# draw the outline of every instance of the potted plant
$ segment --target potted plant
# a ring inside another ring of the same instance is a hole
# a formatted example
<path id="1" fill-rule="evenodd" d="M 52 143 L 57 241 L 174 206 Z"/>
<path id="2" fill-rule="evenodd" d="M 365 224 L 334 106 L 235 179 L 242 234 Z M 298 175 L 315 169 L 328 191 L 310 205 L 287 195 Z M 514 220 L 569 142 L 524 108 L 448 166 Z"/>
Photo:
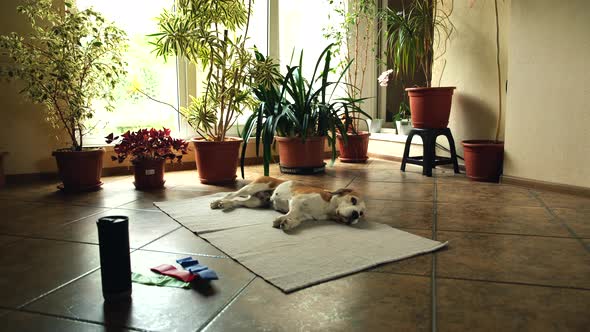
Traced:
<path id="1" fill-rule="evenodd" d="M 112 160 L 117 160 L 120 164 L 129 156 L 134 167 L 135 187 L 140 190 L 163 188 L 164 184 L 165 161 L 167 160 L 180 162 L 184 154 L 187 154 L 188 146 L 188 142 L 181 139 L 175 139 L 170 136 L 170 129 L 164 128 L 161 130 L 152 129 L 141 129 L 137 131 L 128 131 L 120 136 L 116 136 L 112 133 L 105 137 L 107 145 L 116 142 L 114 149 L 116 156 L 111 156 Z"/>
<path id="2" fill-rule="evenodd" d="M 410 108 L 407 101 L 404 98 L 400 104 L 398 112 L 395 114 L 394 118 L 396 123 L 396 127 L 398 135 L 408 135 L 412 128 Z"/>
<path id="3" fill-rule="evenodd" d="M 401 77 L 412 77 L 417 70 L 421 71 L 424 77 L 424 87 L 405 88 L 409 95 L 412 123 L 415 128 L 446 128 L 448 124 L 454 87 L 432 87 L 432 65 L 435 58 L 434 53 L 435 45 L 435 36 L 439 43 L 446 43 L 454 28 L 447 13 L 438 7 L 438 1 L 426 0 L 415 0 L 407 7 L 398 13 L 388 8 L 383 11 L 382 15 L 385 25 L 387 55 L 395 66 L 395 73 Z"/>
<path id="4" fill-rule="evenodd" d="M 352 100 L 361 100 L 363 93 L 369 58 L 374 58 L 372 54 L 376 47 L 376 39 L 371 37 L 371 32 L 374 28 L 377 15 L 376 1 L 370 0 L 346 1 L 341 0 L 332 2 L 333 12 L 337 17 L 335 19 L 328 17 L 334 23 L 327 30 L 325 36 L 329 39 L 334 41 L 334 56 L 342 58 L 337 67 L 338 72 L 346 69 L 346 81 L 345 88 L 347 96 Z M 359 163 L 366 162 L 370 132 L 360 130 L 361 121 L 367 120 L 352 110 L 349 118 L 350 122 L 348 126 L 349 130 L 346 141 L 342 134 L 337 134 L 338 149 L 340 153 L 339 159 L 343 162 Z M 368 129 L 378 126 L 377 133 L 380 129 L 381 121 L 372 122 L 370 116 L 367 122 Z M 360 108 L 360 104 L 355 106 Z"/>
<path id="5" fill-rule="evenodd" d="M 12 77 L 21 81 L 24 85 L 21 93 L 35 103 L 44 105 L 47 120 L 55 127 L 65 130 L 71 143 L 70 147 L 54 151 L 62 184 L 58 187 L 67 191 L 77 191 L 97 189 L 102 185 L 101 180 L 103 149 L 84 149 L 83 138 L 92 128 L 88 128 L 84 123 L 95 114 L 91 104 L 94 99 L 113 100 L 112 90 L 125 74 L 122 53 L 126 46 L 125 33 L 114 25 L 108 22 L 98 13 L 90 9 L 78 11 L 69 0 L 65 2 L 65 9 L 53 5 L 51 0 L 27 1 L 24 5 L 16 7 L 18 12 L 25 15 L 32 27 L 32 32 L 22 36 L 16 33 L 0 36 L 0 45 L 17 64 L 17 69 L 12 73 Z M 107 109 L 112 111 L 112 105 L 108 104 Z"/>
<path id="6" fill-rule="evenodd" d="M 190 126 L 194 129 L 198 136 L 192 140 L 195 148 L 196 161 L 201 183 L 222 183 L 235 181 L 241 138 L 228 136 L 228 131 L 244 111 L 253 107 L 255 103 L 247 84 L 250 78 L 248 73 L 253 57 L 245 45 L 250 17 L 251 3 L 246 4 L 240 0 L 176 0 L 172 10 L 163 12 L 158 19 L 159 32 L 152 34 L 157 55 L 165 57 L 172 55 L 184 57 L 193 64 L 203 69 L 205 73 L 204 88 L 198 97 L 191 96 L 191 104 L 180 110 Z"/>
<path id="7" fill-rule="evenodd" d="M 487 140 L 483 139 L 473 140 L 464 140 L 462 143 L 464 150 L 464 158 L 467 177 L 474 181 L 493 182 L 499 182 L 503 168 L 504 142 L 499 140 L 502 110 L 502 84 L 501 73 L 500 50 L 499 16 L 498 13 L 498 1 L 494 0 L 495 8 L 496 38 L 496 55 L 498 99 L 498 115 L 496 125 L 496 131 L 494 140 Z M 472 6 L 474 1 L 471 1 Z"/>
<path id="8" fill-rule="evenodd" d="M 317 61 L 311 78 L 305 79 L 302 74 L 303 52 L 301 53 L 298 66 L 292 67 L 288 66 L 286 75 L 276 74 L 276 83 L 266 81 L 253 87 L 253 92 L 260 103 L 246 122 L 243 133 L 244 143 L 242 150 L 242 175 L 248 138 L 254 133 L 257 154 L 262 141 L 264 172 L 268 176 L 272 144 L 277 142 L 281 168 L 283 172 L 306 174 L 322 171 L 324 166 L 323 157 L 325 140 L 327 139 L 332 151 L 332 162 L 336 157 L 336 135 L 339 131 L 346 140 L 350 122 L 349 116 L 353 111 L 368 117 L 358 106 L 361 100 L 346 98 L 333 98 L 334 91 L 338 86 L 348 67 L 341 73 L 336 81 L 329 81 L 330 65 L 332 55 L 331 50 L 332 44 L 323 50 Z M 262 55 L 257 54 L 258 61 L 266 61 Z"/>

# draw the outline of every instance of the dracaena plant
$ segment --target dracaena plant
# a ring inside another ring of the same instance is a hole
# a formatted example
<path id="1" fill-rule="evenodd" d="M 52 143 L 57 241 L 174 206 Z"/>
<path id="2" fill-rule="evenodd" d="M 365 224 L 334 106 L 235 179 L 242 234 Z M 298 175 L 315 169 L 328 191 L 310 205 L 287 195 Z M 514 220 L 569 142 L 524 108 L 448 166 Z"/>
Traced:
<path id="1" fill-rule="evenodd" d="M 34 102 L 45 106 L 47 120 L 55 127 L 65 130 L 71 141 L 71 150 L 82 151 L 84 135 L 92 129 L 85 126 L 85 120 L 93 118 L 92 100 L 102 99 L 107 101 L 107 110 L 112 110 L 113 92 L 114 88 L 126 74 L 122 54 L 127 46 L 125 33 L 107 20 L 99 13 L 89 8 L 79 12 L 71 1 L 65 1 L 65 9 L 57 6 L 50 0 L 31 0 L 17 7 L 17 11 L 28 19 L 32 29 L 29 33 L 22 35 L 14 32 L 0 37 L 0 47 L 16 64 L 16 69 L 8 73 L 11 78 L 19 79 L 24 85 L 20 92 Z"/>
<path id="2" fill-rule="evenodd" d="M 181 108 L 180 112 L 201 138 L 212 141 L 224 141 L 228 130 L 236 121 L 239 115 L 255 106 L 256 102 L 253 98 L 247 84 L 250 79 L 248 74 L 252 59 L 252 54 L 245 45 L 247 38 L 252 0 L 245 2 L 241 0 L 175 0 L 173 10 L 165 10 L 158 19 L 159 32 L 149 35 L 155 39 L 152 43 L 158 56 L 181 56 L 205 71 L 204 88 L 200 95 L 191 97 L 191 101 L 187 108 Z"/>
<path id="3" fill-rule="evenodd" d="M 276 136 L 305 138 L 315 136 L 326 136 L 332 151 L 332 162 L 336 157 L 336 133 L 341 132 L 346 142 L 346 134 L 349 130 L 351 113 L 357 113 L 371 118 L 357 106 L 363 101 L 359 98 L 334 98 L 334 94 L 351 63 L 346 65 L 344 69 L 335 81 L 329 79 L 330 72 L 334 72 L 331 64 L 333 43 L 323 50 L 316 63 L 313 74 L 308 80 L 302 75 L 303 57 L 302 51 L 297 66 L 292 67 L 288 66 L 286 74 L 281 74 L 276 70 L 269 75 L 261 75 L 267 78 L 254 84 L 252 90 L 259 102 L 259 106 L 254 109 L 252 114 L 245 123 L 242 136 L 244 143 L 242 147 L 241 164 L 242 176 L 244 176 L 245 153 L 249 138 L 254 134 L 257 156 L 261 142 L 263 147 L 263 156 L 264 174 L 268 176 L 272 155 L 271 149 Z M 262 54 L 256 52 L 256 61 L 264 63 L 269 62 Z M 275 79 L 267 79 L 270 75 Z"/>
<path id="4" fill-rule="evenodd" d="M 438 56 L 442 56 L 445 52 L 446 43 L 455 28 L 449 18 L 450 14 L 439 6 L 439 1 L 443 4 L 444 0 L 415 0 L 406 5 L 402 0 L 403 9 L 399 12 L 387 8 L 380 14 L 384 25 L 386 40 L 386 55 L 389 62 L 394 64 L 395 75 L 400 79 L 411 78 L 417 70 L 422 71 L 425 87 L 432 87 L 432 66 L 435 59 L 435 49 L 441 50 Z"/>
<path id="5" fill-rule="evenodd" d="M 112 133 L 105 137 L 107 145 L 116 142 L 114 149 L 116 156 L 111 156 L 111 160 L 121 163 L 128 157 L 131 156 L 131 162 L 135 164 L 147 160 L 177 160 L 179 163 L 182 159 L 183 155 L 187 154 L 188 147 L 188 143 L 182 139 L 175 139 L 170 136 L 170 129 L 165 128 L 158 130 L 152 128 L 150 129 L 141 129 L 137 131 L 128 131 L 120 136 L 116 136 Z"/>

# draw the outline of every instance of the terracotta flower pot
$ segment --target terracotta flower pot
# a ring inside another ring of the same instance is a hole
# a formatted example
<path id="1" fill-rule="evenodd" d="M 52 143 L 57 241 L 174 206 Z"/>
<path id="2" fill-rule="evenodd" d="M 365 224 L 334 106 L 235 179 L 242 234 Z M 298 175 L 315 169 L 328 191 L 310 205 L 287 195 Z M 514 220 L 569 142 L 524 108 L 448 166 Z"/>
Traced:
<path id="1" fill-rule="evenodd" d="M 103 161 L 104 149 L 94 149 L 90 150 L 77 151 L 65 150 L 58 150 L 51 153 L 56 159 L 59 174 L 62 184 L 57 188 L 70 192 L 76 192 L 96 190 L 102 185 L 101 178 Z"/>
<path id="2" fill-rule="evenodd" d="M 369 141 L 370 133 L 366 132 L 358 132 L 357 136 L 356 134 L 351 133 L 347 135 L 347 144 L 345 144 L 344 139 L 340 134 L 337 134 L 337 139 L 338 147 L 340 154 L 339 158 L 341 162 L 350 163 L 364 163 L 368 158 L 367 154 Z"/>
<path id="3" fill-rule="evenodd" d="M 502 174 L 504 148 L 504 144 L 502 141 L 480 140 L 467 140 L 462 142 L 464 150 L 464 158 L 467 177 L 473 181 L 492 182 L 499 182 L 500 175 Z"/>
<path id="4" fill-rule="evenodd" d="M 164 178 L 165 168 L 165 160 L 161 159 L 155 159 L 151 160 L 144 160 L 133 162 L 134 168 L 134 184 L 137 190 L 141 190 L 158 189 L 163 187 L 165 182 Z"/>
<path id="5" fill-rule="evenodd" d="M 226 141 L 220 142 L 207 141 L 200 139 L 193 139 L 192 141 L 195 148 L 195 157 L 198 171 L 201 183 L 208 184 L 215 184 L 226 183 L 235 181 L 238 162 L 239 150 L 243 139 L 235 138 L 227 138 Z"/>
<path id="6" fill-rule="evenodd" d="M 323 160 L 325 137 L 307 137 L 304 142 L 301 137 L 283 137 L 275 136 L 278 146 L 280 165 L 284 167 L 295 168 L 314 168 L 323 167 Z"/>
<path id="7" fill-rule="evenodd" d="M 435 87 L 431 88 L 421 87 L 416 88 L 405 88 L 409 95 L 412 123 L 413 127 L 418 128 L 447 128 L 450 115 L 453 91 L 456 87 Z"/>

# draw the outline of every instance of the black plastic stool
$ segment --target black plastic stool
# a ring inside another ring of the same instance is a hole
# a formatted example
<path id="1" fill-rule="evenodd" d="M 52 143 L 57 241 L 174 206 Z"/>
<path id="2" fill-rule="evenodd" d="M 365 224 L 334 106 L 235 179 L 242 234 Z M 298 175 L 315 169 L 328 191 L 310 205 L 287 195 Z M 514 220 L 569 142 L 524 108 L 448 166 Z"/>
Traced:
<path id="1" fill-rule="evenodd" d="M 404 153 L 400 170 L 405 171 L 406 163 L 423 166 L 423 170 L 422 174 L 431 177 L 432 175 L 432 169 L 439 165 L 453 164 L 454 169 L 454 173 L 459 174 L 459 169 L 455 146 L 453 137 L 449 128 L 424 129 L 422 128 L 413 128 L 407 138 L 405 145 Z M 451 158 L 436 156 L 436 138 L 441 135 L 443 135 L 448 139 L 450 148 Z M 423 156 L 410 157 L 409 155 L 412 139 L 414 135 L 418 135 L 422 138 L 423 144 Z"/>

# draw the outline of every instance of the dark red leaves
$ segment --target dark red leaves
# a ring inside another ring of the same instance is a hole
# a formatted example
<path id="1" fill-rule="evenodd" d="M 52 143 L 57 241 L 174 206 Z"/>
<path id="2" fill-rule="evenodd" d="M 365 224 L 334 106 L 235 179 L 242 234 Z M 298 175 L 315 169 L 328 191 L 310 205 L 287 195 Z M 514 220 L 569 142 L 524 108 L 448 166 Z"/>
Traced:
<path id="1" fill-rule="evenodd" d="M 135 132 L 128 131 L 121 135 L 120 141 L 115 145 L 114 150 L 118 157 L 111 156 L 112 160 L 118 160 L 121 164 L 129 155 L 133 156 L 132 162 L 136 162 L 142 160 L 165 159 L 181 161 L 183 155 L 187 153 L 189 143 L 181 139 L 175 139 L 170 136 L 171 130 L 165 128 L 158 130 L 153 128 L 149 129 L 141 129 Z M 109 144 L 115 141 L 119 138 L 111 133 L 105 138 L 107 143 Z M 175 151 L 180 154 L 176 156 Z"/>

